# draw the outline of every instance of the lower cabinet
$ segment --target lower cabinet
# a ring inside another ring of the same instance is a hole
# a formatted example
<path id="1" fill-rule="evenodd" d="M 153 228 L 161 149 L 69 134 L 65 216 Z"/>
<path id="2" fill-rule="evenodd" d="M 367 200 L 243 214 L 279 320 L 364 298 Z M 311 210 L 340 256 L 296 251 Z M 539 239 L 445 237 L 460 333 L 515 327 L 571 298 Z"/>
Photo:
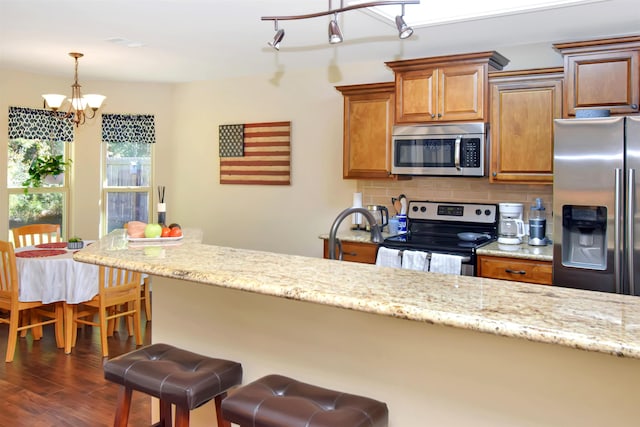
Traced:
<path id="1" fill-rule="evenodd" d="M 488 256 L 478 256 L 478 276 L 488 278 L 516 281 L 548 285 L 552 285 L 552 262 L 513 258 Z"/>
<path id="2" fill-rule="evenodd" d="M 346 261 L 357 262 L 371 264 L 375 264 L 376 260 L 378 245 L 374 243 L 369 243 L 346 241 L 341 241 L 343 254 L 343 260 Z M 328 239 L 323 239 L 324 245 L 324 258 L 329 258 L 329 250 Z M 336 250 L 336 256 L 337 254 L 337 248 Z"/>

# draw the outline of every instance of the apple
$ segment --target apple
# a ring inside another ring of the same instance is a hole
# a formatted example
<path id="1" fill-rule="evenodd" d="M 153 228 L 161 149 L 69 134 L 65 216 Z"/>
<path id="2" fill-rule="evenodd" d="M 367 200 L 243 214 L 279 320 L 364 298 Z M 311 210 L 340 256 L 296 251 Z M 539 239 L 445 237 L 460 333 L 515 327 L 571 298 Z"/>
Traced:
<path id="1" fill-rule="evenodd" d="M 161 236 L 162 231 L 162 227 L 160 224 L 154 223 L 150 223 L 146 225 L 144 230 L 144 234 L 146 238 L 156 238 Z"/>

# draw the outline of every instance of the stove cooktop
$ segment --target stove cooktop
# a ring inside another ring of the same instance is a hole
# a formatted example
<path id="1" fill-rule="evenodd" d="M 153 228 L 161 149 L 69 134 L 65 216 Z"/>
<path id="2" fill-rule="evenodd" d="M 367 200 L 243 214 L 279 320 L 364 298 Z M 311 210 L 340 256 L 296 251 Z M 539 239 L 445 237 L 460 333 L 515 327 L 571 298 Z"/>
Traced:
<path id="1" fill-rule="evenodd" d="M 383 242 L 383 246 L 399 249 L 405 249 L 456 254 L 474 254 L 476 249 L 497 240 L 498 205 L 494 204 L 460 203 L 420 201 L 410 201 L 408 208 L 409 233 L 389 237 Z M 489 236 L 473 241 L 464 241 L 458 238 L 458 233 L 467 232 L 485 234 Z"/>

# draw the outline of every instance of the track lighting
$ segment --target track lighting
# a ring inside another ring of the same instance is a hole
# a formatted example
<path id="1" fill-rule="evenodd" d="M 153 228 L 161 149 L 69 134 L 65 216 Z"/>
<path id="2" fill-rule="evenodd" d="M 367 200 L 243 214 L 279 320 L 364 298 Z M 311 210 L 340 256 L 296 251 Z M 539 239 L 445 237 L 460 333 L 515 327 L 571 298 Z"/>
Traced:
<path id="1" fill-rule="evenodd" d="M 278 20 L 275 20 L 275 29 L 276 33 L 274 36 L 273 40 L 268 42 L 268 45 L 272 47 L 278 51 L 280 47 L 280 43 L 284 37 L 285 34 L 284 29 L 278 29 Z"/>
<path id="2" fill-rule="evenodd" d="M 343 41 L 343 37 L 341 31 L 337 22 L 337 12 L 336 14 L 335 12 L 334 17 L 330 22 L 329 27 L 329 43 L 331 44 L 335 44 L 340 43 Z"/>
<path id="3" fill-rule="evenodd" d="M 407 25 L 404 19 L 404 9 L 406 5 L 402 4 L 401 15 L 396 16 L 395 20 L 396 24 L 399 34 L 400 39 L 405 39 L 409 37 L 413 34 L 413 29 Z"/>
<path id="4" fill-rule="evenodd" d="M 341 7 L 336 9 L 331 9 L 331 0 L 329 0 L 329 10 L 320 12 L 302 15 L 284 16 L 263 16 L 260 20 L 271 20 L 275 21 L 276 34 L 273 40 L 267 43 L 278 50 L 280 42 L 284 36 L 284 30 L 278 30 L 278 20 L 295 20 L 312 18 L 334 14 L 334 18 L 329 22 L 329 43 L 334 44 L 342 42 L 343 38 L 342 34 L 337 22 L 337 14 L 343 12 L 363 8 L 392 5 L 402 5 L 402 10 L 401 15 L 396 16 L 395 20 L 400 39 L 405 39 L 409 37 L 413 34 L 413 29 L 407 25 L 404 19 L 404 6 L 407 4 L 420 4 L 420 0 L 405 0 L 377 1 L 355 4 L 344 7 L 341 0 Z"/>

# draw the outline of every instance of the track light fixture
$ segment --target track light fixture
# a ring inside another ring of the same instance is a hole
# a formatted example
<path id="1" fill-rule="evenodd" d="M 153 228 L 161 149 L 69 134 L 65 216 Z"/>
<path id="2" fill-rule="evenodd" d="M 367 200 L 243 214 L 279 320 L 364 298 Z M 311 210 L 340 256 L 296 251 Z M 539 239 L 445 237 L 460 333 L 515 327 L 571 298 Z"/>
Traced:
<path id="1" fill-rule="evenodd" d="M 280 47 L 280 43 L 284 37 L 285 34 L 284 29 L 279 29 L 278 26 L 278 20 L 275 20 L 275 29 L 276 33 L 274 36 L 273 40 L 268 42 L 268 45 L 274 48 L 274 49 L 279 50 Z"/>
<path id="2" fill-rule="evenodd" d="M 337 22 L 337 14 L 343 12 L 357 9 L 391 5 L 402 5 L 402 10 L 400 15 L 396 16 L 395 20 L 400 39 L 405 39 L 409 37 L 413 34 L 413 29 L 407 25 L 404 19 L 404 6 L 407 4 L 420 4 L 420 0 L 407 0 L 375 1 L 356 4 L 344 7 L 341 0 L 341 7 L 336 9 L 331 9 L 331 0 L 329 0 L 329 10 L 320 12 L 302 15 L 278 16 L 264 16 L 260 19 L 264 21 L 270 20 L 275 21 L 276 34 L 273 40 L 267 43 L 278 50 L 280 42 L 284 36 L 284 30 L 278 30 L 278 21 L 287 20 L 291 20 L 306 19 L 330 15 L 335 15 L 329 24 L 329 43 L 334 44 L 342 42 L 343 38 L 342 34 Z"/>
<path id="3" fill-rule="evenodd" d="M 65 99 L 68 99 L 70 105 L 66 113 L 60 118 L 72 120 L 76 127 L 85 123 L 86 119 L 90 119 L 94 118 L 97 111 L 106 97 L 98 94 L 90 94 L 82 95 L 81 90 L 81 86 L 78 82 L 78 59 L 84 56 L 82 53 L 72 52 L 68 54 L 75 60 L 75 67 L 74 82 L 72 85 L 72 93 L 70 98 L 59 94 L 47 94 L 41 95 L 44 99 L 45 106 L 56 112 L 60 109 Z"/>
<path id="4" fill-rule="evenodd" d="M 329 43 L 331 44 L 335 44 L 340 43 L 343 41 L 343 37 L 341 31 L 337 22 L 337 12 L 336 14 L 335 12 L 334 17 L 330 22 L 329 27 Z"/>
<path id="5" fill-rule="evenodd" d="M 413 29 L 407 25 L 404 19 L 404 9 L 406 5 L 402 4 L 401 8 L 401 15 L 396 16 L 395 20 L 396 24 L 399 34 L 399 39 L 405 39 L 409 37 L 413 34 Z"/>

